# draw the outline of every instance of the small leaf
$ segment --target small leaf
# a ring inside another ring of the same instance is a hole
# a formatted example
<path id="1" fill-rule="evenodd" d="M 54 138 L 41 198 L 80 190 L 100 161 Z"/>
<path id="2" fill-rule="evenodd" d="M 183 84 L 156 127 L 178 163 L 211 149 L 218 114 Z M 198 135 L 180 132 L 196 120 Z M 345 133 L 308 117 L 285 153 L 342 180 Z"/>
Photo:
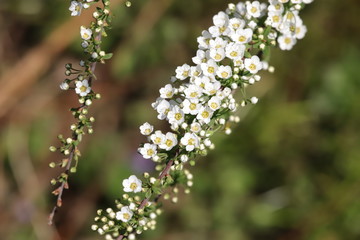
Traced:
<path id="1" fill-rule="evenodd" d="M 146 199 L 147 198 L 150 198 L 152 194 L 151 190 L 148 190 L 145 194 Z"/>
<path id="2" fill-rule="evenodd" d="M 108 53 L 106 54 L 105 54 L 102 58 L 106 60 L 111 59 L 113 55 L 113 53 Z"/>

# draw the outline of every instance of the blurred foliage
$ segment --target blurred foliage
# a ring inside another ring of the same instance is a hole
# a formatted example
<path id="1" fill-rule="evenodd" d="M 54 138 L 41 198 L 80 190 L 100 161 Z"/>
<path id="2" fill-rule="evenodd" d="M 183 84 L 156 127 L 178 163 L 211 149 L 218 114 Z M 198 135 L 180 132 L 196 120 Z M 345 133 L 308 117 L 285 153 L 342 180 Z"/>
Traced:
<path id="1" fill-rule="evenodd" d="M 181 195 L 179 204 L 164 203 L 164 212 L 156 231 L 147 233 L 141 239 L 191 240 L 220 239 L 227 240 L 270 239 L 351 240 L 360 239 L 360 113 L 358 105 L 360 101 L 360 47 L 359 1 L 316 0 L 301 14 L 308 29 L 307 36 L 290 52 L 272 51 L 271 63 L 277 69 L 273 75 L 264 74 L 262 81 L 248 90 L 261 99 L 256 106 L 246 108 L 240 113 L 242 120 L 229 137 L 221 133 L 215 137 L 216 149 L 193 168 L 195 179 L 191 195 Z M 80 59 L 79 40 L 74 42 L 26 93 L 19 93 L 17 105 L 1 120 L 0 139 L 0 238 L 5 240 L 60 239 L 98 239 L 89 229 L 96 208 L 110 206 L 121 191 L 121 180 L 129 174 L 152 170 L 152 164 L 140 158 L 135 149 L 143 139 L 138 132 L 138 126 L 146 120 L 162 128 L 156 121 L 156 115 L 149 105 L 158 95 L 158 89 L 167 82 L 177 65 L 189 62 L 196 51 L 196 37 L 211 24 L 211 18 L 217 12 L 225 8 L 228 1 L 192 0 L 133 0 L 132 8 L 125 8 L 123 4 L 115 9 L 114 27 L 105 48 L 115 53 L 110 64 L 97 68 L 99 80 L 94 86 L 105 97 L 94 105 L 93 113 L 97 120 L 94 134 L 89 136 L 81 147 L 83 153 L 77 175 L 71 178 L 71 189 L 65 193 L 64 206 L 57 215 L 56 230 L 46 226 L 46 216 L 53 203 L 48 182 L 56 172 L 47 168 L 48 163 L 58 157 L 47 152 L 48 146 L 55 143 L 56 133 L 65 132 L 71 118 L 67 110 L 75 101 L 56 88 L 63 77 L 63 63 Z M 0 5 L 0 75 L 10 68 L 60 24 L 69 19 L 68 1 L 22 0 L 1 0 Z M 46 92 L 51 96 L 44 100 L 37 98 Z M 62 238 L 56 237 L 57 230 Z"/>

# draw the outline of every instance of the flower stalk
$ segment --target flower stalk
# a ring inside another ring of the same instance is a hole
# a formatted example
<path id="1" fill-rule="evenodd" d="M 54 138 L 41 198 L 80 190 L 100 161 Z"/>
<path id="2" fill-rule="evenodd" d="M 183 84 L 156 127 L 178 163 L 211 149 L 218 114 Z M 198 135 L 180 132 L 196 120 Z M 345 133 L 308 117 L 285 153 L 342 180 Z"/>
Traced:
<path id="1" fill-rule="evenodd" d="M 289 50 L 295 45 L 297 41 L 305 36 L 306 28 L 298 14 L 311 0 L 269 0 L 268 4 L 255 1 L 229 5 L 225 12 L 220 12 L 213 17 L 213 25 L 198 38 L 199 48 L 196 54 L 192 59 L 194 65 L 185 64 L 176 68 L 175 75 L 170 78 L 170 82 L 159 90 L 160 96 L 151 106 L 157 112 L 159 120 L 164 120 L 169 124 L 171 131 L 164 133 L 160 130 L 154 131 L 154 127 L 147 122 L 140 126 L 140 133 L 147 138 L 147 142 L 140 145 L 138 152 L 146 159 L 150 159 L 157 164 L 155 169 L 158 173 L 158 177 L 150 177 L 150 173 L 144 173 L 142 180 L 133 175 L 123 181 L 125 195 L 115 201 L 116 207 L 98 211 L 92 229 L 102 235 L 108 240 L 135 239 L 137 235 L 147 230 L 156 228 L 156 217 L 162 213 L 158 199 L 170 199 L 175 204 L 178 200 L 177 194 L 180 186 L 188 194 L 193 183 L 193 175 L 185 167 L 195 165 L 197 157 L 207 155 L 208 151 L 215 147 L 211 140 L 212 135 L 221 130 L 227 134 L 231 134 L 231 126 L 241 120 L 236 114 L 240 108 L 250 104 L 257 104 L 259 100 L 256 96 L 247 97 L 246 88 L 261 80 L 260 71 L 265 70 L 274 73 L 274 68 L 268 64 L 271 48 L 277 46 L 282 50 Z"/>

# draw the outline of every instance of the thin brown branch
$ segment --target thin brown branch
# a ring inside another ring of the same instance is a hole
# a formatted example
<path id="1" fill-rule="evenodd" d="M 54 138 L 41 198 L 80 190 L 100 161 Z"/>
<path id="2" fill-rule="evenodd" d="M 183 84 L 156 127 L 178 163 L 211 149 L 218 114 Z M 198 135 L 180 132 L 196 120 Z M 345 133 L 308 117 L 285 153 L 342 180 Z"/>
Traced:
<path id="1" fill-rule="evenodd" d="M 52 225 L 53 221 L 57 208 L 61 207 L 62 205 L 62 199 L 63 191 L 69 187 L 67 179 L 66 180 L 62 182 L 60 186 L 55 190 L 57 195 L 57 198 L 56 203 L 51 212 L 49 216 L 48 223 L 50 225 Z M 72 162 L 74 158 L 75 152 L 77 148 L 73 146 L 70 150 L 70 152 L 67 164 L 64 173 L 68 175 L 70 173 L 70 169 L 72 165 Z M 94 73 L 96 69 L 97 63 L 98 62 L 93 62 L 90 67 L 91 73 L 92 74 L 89 78 L 89 81 L 90 87 L 95 76 Z M 100 31 L 100 33 L 96 35 L 95 40 L 96 41 L 101 41 L 102 36 Z M 78 138 L 74 131 L 72 138 L 75 142 Z M 79 110 L 87 106 L 83 104 L 76 109 Z M 97 51 L 100 47 L 99 45 L 96 47 Z"/>

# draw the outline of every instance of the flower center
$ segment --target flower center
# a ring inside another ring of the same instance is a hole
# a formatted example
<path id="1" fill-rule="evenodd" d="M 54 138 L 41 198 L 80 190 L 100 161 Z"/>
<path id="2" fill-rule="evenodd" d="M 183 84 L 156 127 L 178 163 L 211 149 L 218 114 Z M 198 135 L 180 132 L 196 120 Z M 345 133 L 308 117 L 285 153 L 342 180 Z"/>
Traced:
<path id="1" fill-rule="evenodd" d="M 218 106 L 218 104 L 214 102 L 213 101 L 210 105 L 212 109 L 216 109 Z"/>
<path id="2" fill-rule="evenodd" d="M 221 75 L 223 78 L 227 78 L 229 74 L 226 72 L 222 72 Z"/>
<path id="3" fill-rule="evenodd" d="M 83 38 L 86 39 L 88 39 L 90 37 L 89 34 L 88 35 L 85 31 L 83 34 Z"/>
<path id="4" fill-rule="evenodd" d="M 130 184 L 130 188 L 133 190 L 134 190 L 139 186 L 137 184 L 133 182 L 133 183 Z"/>
<path id="5" fill-rule="evenodd" d="M 86 92 L 87 88 L 87 87 L 83 85 L 83 86 L 80 87 L 80 91 L 82 92 Z"/>
<path id="6" fill-rule="evenodd" d="M 165 144 L 169 147 L 171 147 L 173 145 L 173 141 L 169 139 L 167 139 Z"/>
<path id="7" fill-rule="evenodd" d="M 241 42 L 245 42 L 246 41 L 246 37 L 242 35 L 242 36 L 239 37 L 239 41 Z"/>
<path id="8" fill-rule="evenodd" d="M 131 219 L 130 218 L 130 214 L 126 213 L 123 213 L 123 218 L 127 220 Z"/>
<path id="9" fill-rule="evenodd" d="M 256 70 L 256 65 L 252 63 L 251 65 L 250 63 L 249 69 L 252 70 Z"/>
<path id="10" fill-rule="evenodd" d="M 197 93 L 196 92 L 192 92 L 190 95 L 191 98 L 193 98 L 197 97 Z"/>
<path id="11" fill-rule="evenodd" d="M 279 22 L 280 19 L 279 16 L 275 15 L 274 17 L 273 15 L 273 22 Z"/>
<path id="12" fill-rule="evenodd" d="M 182 114 L 180 113 L 176 113 L 175 115 L 175 119 L 178 120 L 180 120 L 182 118 Z"/>
<path id="13" fill-rule="evenodd" d="M 202 117 L 204 118 L 208 118 L 210 114 L 209 113 L 208 111 L 203 111 L 201 114 Z"/>
<path id="14" fill-rule="evenodd" d="M 196 108 L 196 104 L 195 103 L 191 103 L 189 106 L 189 107 L 191 110 L 195 110 Z"/>
<path id="15" fill-rule="evenodd" d="M 152 156 L 154 153 L 155 152 L 151 149 L 148 149 L 147 151 L 147 155 Z M 131 189 L 131 186 L 130 187 Z"/>
<path id="16" fill-rule="evenodd" d="M 230 56 L 235 57 L 239 56 L 237 55 L 239 54 L 235 51 L 232 51 L 230 54 Z"/>

